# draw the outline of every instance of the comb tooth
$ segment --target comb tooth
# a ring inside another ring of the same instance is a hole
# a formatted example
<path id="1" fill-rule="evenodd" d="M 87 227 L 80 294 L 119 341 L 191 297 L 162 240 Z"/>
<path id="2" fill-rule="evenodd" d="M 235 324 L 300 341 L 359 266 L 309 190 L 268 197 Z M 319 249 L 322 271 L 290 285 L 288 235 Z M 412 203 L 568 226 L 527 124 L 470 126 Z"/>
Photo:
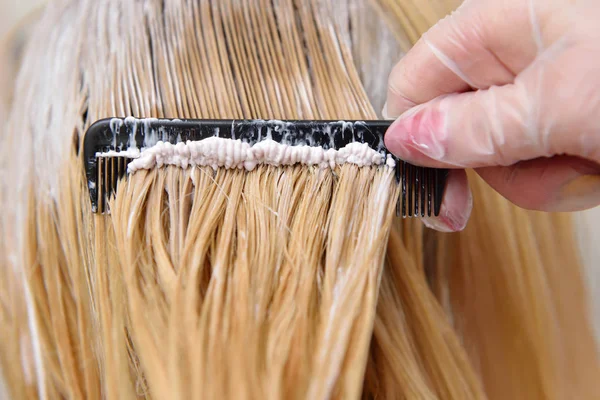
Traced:
<path id="1" fill-rule="evenodd" d="M 129 162 L 129 159 L 127 158 L 123 158 L 123 164 L 122 173 L 122 177 L 125 177 L 127 173 L 127 166 Z"/>
<path id="2" fill-rule="evenodd" d="M 97 206 L 99 214 L 104 212 L 104 203 L 103 198 L 104 194 L 103 175 L 103 167 L 104 161 L 103 157 L 97 157 L 97 188 L 98 186 L 97 195 Z"/>
<path id="3" fill-rule="evenodd" d="M 111 184 L 111 190 L 110 195 L 113 196 L 116 190 L 116 185 L 118 176 L 117 175 L 117 160 L 119 160 L 115 157 L 111 157 L 111 161 L 110 165 L 111 169 L 111 180 L 110 178 Z"/>
<path id="4" fill-rule="evenodd" d="M 117 160 L 117 181 L 116 188 L 118 188 L 119 181 L 122 175 L 122 167 L 123 161 L 122 157 L 118 157 Z"/>
<path id="5" fill-rule="evenodd" d="M 401 163 L 398 163 L 395 168 L 395 175 L 396 183 L 399 184 L 400 184 L 401 180 Z"/>
<path id="6" fill-rule="evenodd" d="M 119 180 L 121 181 L 125 174 L 126 170 L 126 160 L 125 158 L 121 158 L 121 168 L 119 176 Z"/>
<path id="7" fill-rule="evenodd" d="M 406 178 L 407 180 L 406 173 L 406 162 L 402 160 L 402 217 L 407 217 L 406 212 Z"/>
<path id="8" fill-rule="evenodd" d="M 404 163 L 403 168 L 403 190 L 404 188 L 403 196 L 404 194 L 403 203 L 403 213 L 404 217 L 408 217 L 409 215 L 409 207 L 408 203 L 409 199 L 408 200 L 409 189 L 408 184 L 409 186 L 409 165 L 408 163 Z"/>
<path id="9" fill-rule="evenodd" d="M 448 170 L 436 170 L 435 184 L 434 195 L 434 214 L 436 217 L 439 216 L 441 208 L 445 186 L 448 174 Z"/>
<path id="10" fill-rule="evenodd" d="M 130 160 L 129 158 L 123 158 L 122 178 L 124 178 L 127 174 L 127 167 Z"/>
<path id="11" fill-rule="evenodd" d="M 407 215 L 410 217 L 414 216 L 413 215 L 413 187 L 414 179 L 413 166 L 409 164 L 407 164 Z"/>
<path id="12" fill-rule="evenodd" d="M 125 158 L 124 163 L 125 164 L 124 167 L 124 176 L 126 176 L 127 175 L 128 165 L 133 159 L 129 158 Z"/>
<path id="13" fill-rule="evenodd" d="M 414 183 L 414 216 L 418 216 L 419 214 L 419 205 L 420 199 L 419 197 L 420 179 L 421 178 L 420 173 L 421 168 L 417 167 L 414 167 L 414 174 L 415 178 Z"/>
<path id="14" fill-rule="evenodd" d="M 107 212 L 108 206 L 108 195 L 110 191 L 110 188 L 108 182 L 108 159 L 104 157 L 103 158 L 103 166 L 102 170 L 103 184 L 104 189 L 103 192 L 103 198 L 104 212 Z"/>
<path id="15" fill-rule="evenodd" d="M 123 161 L 122 157 L 118 157 L 116 161 L 117 170 L 116 177 L 116 187 L 115 191 L 118 189 L 119 183 L 121 179 L 122 175 L 123 167 L 122 168 Z"/>
<path id="16" fill-rule="evenodd" d="M 423 169 L 422 171 L 423 177 L 421 189 L 421 217 L 425 217 L 427 214 L 427 208 L 426 210 L 427 202 L 427 184 L 429 180 L 428 177 L 428 169 Z"/>
<path id="17" fill-rule="evenodd" d="M 401 164 L 398 162 L 396 165 L 395 170 L 395 174 L 396 184 L 401 184 Z M 401 212 L 401 203 L 402 195 L 400 192 L 399 195 L 397 199 L 396 200 L 396 216 L 399 217 Z"/>
<path id="18" fill-rule="evenodd" d="M 412 185 L 412 216 L 414 217 L 417 215 L 418 211 L 418 185 L 417 181 L 418 179 L 417 175 L 418 169 L 414 164 L 411 168 L 412 168 L 412 177 L 411 181 Z"/>
<path id="19" fill-rule="evenodd" d="M 436 168 L 436 170 L 434 170 L 434 180 L 432 198 L 433 196 L 433 216 L 437 216 L 438 209 L 437 198 L 438 188 L 439 176 L 439 172 Z"/>
<path id="20" fill-rule="evenodd" d="M 410 168 L 410 216 L 413 217 L 415 216 L 415 207 L 417 204 L 415 200 L 417 196 L 417 185 L 415 184 L 416 174 L 417 170 L 414 165 L 411 165 Z"/>
<path id="21" fill-rule="evenodd" d="M 107 158 L 107 181 L 108 185 L 106 193 L 107 193 L 107 206 L 114 189 L 113 181 L 114 179 L 113 167 L 114 169 L 114 162 L 113 164 L 114 157 L 109 157 L 111 158 Z"/>
<path id="22" fill-rule="evenodd" d="M 104 187 L 105 187 L 103 199 L 104 203 L 104 210 L 107 211 L 108 207 L 108 198 L 110 194 L 109 178 L 108 169 L 108 163 L 106 159 L 104 159 L 103 166 L 104 164 L 103 172 L 104 176 L 103 177 Z"/>
<path id="23" fill-rule="evenodd" d="M 421 205 L 420 207 L 421 213 L 421 217 L 425 217 L 426 213 L 425 207 L 426 201 L 425 202 L 426 197 L 427 183 L 428 179 L 427 178 L 427 173 L 428 169 L 422 168 L 421 169 L 421 175 L 420 196 Z"/>
<path id="24" fill-rule="evenodd" d="M 434 171 L 433 169 L 429 169 L 427 175 L 428 175 L 427 190 L 427 214 L 430 218 L 432 214 L 432 196 L 434 181 Z"/>

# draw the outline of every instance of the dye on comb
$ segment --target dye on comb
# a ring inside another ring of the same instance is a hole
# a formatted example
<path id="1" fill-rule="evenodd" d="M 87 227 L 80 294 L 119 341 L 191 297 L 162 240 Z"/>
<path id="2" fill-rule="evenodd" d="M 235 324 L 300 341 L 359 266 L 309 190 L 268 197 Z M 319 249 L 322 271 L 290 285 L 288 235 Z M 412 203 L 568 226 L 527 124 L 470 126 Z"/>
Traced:
<path id="1" fill-rule="evenodd" d="M 155 146 L 166 146 L 167 150 L 216 138 L 234 140 L 246 150 L 272 143 L 288 146 L 293 150 L 318 150 L 326 158 L 320 157 L 320 163 L 349 162 L 361 165 L 376 165 L 386 168 L 394 168 L 396 183 L 402 187 L 396 206 L 396 215 L 404 217 L 439 216 L 449 170 L 416 166 L 397 158 L 387 150 L 384 144 L 384 136 L 392 121 L 377 120 L 366 121 L 352 120 L 339 121 L 327 120 L 269 120 L 255 119 L 243 120 L 223 119 L 213 120 L 181 119 L 128 118 L 110 118 L 97 121 L 88 130 L 84 139 L 84 164 L 93 213 L 109 213 L 108 201 L 116 192 L 119 185 L 129 174 L 136 161 Z M 195 164 L 184 160 L 184 167 Z M 206 155 L 215 157 L 219 155 L 211 153 Z M 227 159 L 230 168 L 233 161 Z"/>

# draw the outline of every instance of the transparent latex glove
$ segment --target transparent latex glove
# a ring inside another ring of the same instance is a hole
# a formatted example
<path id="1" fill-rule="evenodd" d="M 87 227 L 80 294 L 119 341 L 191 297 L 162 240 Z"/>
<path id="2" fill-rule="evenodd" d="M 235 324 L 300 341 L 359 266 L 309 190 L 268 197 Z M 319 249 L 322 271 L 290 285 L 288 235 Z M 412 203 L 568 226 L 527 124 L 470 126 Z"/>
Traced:
<path id="1" fill-rule="evenodd" d="M 458 231 L 464 228 L 470 216 L 472 200 L 464 168 L 473 168 L 488 184 L 513 203 L 524 208 L 546 211 L 576 211 L 600 205 L 600 48 L 600 0 L 466 0 L 455 12 L 430 29 L 394 68 L 389 78 L 387 103 L 383 112 L 385 118 L 397 118 L 386 134 L 385 145 L 399 157 L 418 165 L 451 168 L 446 194 L 439 219 L 425 220 L 425 225 L 441 231 Z"/>

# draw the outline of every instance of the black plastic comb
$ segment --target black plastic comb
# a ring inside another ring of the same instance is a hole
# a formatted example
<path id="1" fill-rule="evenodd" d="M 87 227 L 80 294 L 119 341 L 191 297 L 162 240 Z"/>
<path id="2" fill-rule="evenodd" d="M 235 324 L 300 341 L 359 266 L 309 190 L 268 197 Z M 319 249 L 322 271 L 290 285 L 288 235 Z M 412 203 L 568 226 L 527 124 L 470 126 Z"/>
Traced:
<path id="1" fill-rule="evenodd" d="M 375 120 L 367 121 L 285 120 L 190 120 L 168 119 L 138 119 L 130 117 L 127 118 L 110 118 L 97 121 L 87 131 L 84 140 L 84 162 L 92 208 L 95 213 L 107 213 L 108 198 L 114 194 L 121 178 L 127 175 L 127 165 L 133 160 L 123 151 L 133 148 L 142 149 L 154 146 L 158 141 L 174 143 L 196 141 L 212 137 L 237 139 L 252 145 L 266 139 L 270 139 L 285 145 L 299 145 L 320 146 L 326 149 L 340 149 L 353 142 L 366 143 L 386 158 L 389 154 L 395 161 L 396 180 L 402 188 L 397 204 L 397 216 L 411 217 L 439 215 L 448 172 L 444 169 L 435 169 L 415 166 L 400 160 L 387 151 L 384 144 L 384 135 L 392 121 Z M 123 152 L 125 156 L 119 156 L 118 152 Z M 101 155 L 109 152 L 114 152 L 109 155 Z"/>

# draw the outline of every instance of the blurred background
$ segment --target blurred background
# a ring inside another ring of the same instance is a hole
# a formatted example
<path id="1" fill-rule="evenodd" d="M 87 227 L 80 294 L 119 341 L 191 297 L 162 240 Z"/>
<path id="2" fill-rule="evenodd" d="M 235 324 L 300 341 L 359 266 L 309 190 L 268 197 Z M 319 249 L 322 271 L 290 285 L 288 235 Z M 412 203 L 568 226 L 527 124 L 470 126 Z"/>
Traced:
<path id="1" fill-rule="evenodd" d="M 5 35 L 13 26 L 29 12 L 33 9 L 44 3 L 44 0 L 0 0 L 0 37 Z"/>

